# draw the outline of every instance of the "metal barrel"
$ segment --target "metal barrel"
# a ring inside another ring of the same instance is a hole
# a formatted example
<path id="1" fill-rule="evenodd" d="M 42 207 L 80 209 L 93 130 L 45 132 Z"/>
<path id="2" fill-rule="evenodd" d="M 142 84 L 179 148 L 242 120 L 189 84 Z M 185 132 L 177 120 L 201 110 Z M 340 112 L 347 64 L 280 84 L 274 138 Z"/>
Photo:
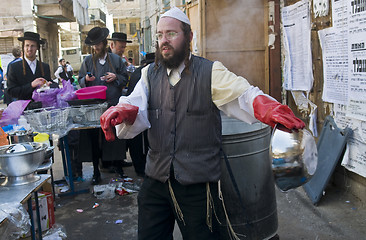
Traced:
<path id="1" fill-rule="evenodd" d="M 223 156 L 221 160 L 221 189 L 227 214 L 234 231 L 240 239 L 268 239 L 276 235 L 278 226 L 277 211 L 274 180 L 269 157 L 269 148 L 271 133 L 270 127 L 262 123 L 248 124 L 235 119 L 229 118 L 222 114 L 222 147 L 226 155 L 236 183 L 238 191 L 235 188 Z M 218 215 L 221 223 L 220 230 L 221 239 L 231 239 L 228 230 L 229 225 L 225 219 L 225 213 L 221 205 L 218 211 Z"/>

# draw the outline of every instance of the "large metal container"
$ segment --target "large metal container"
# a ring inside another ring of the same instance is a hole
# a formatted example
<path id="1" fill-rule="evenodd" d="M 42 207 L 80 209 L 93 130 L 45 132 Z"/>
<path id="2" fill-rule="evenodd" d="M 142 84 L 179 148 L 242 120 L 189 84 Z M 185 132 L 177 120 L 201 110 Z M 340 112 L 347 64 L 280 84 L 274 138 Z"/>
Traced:
<path id="1" fill-rule="evenodd" d="M 278 226 L 276 201 L 275 194 L 275 186 L 269 156 L 269 146 L 271 134 L 271 129 L 267 125 L 260 123 L 256 123 L 251 125 L 222 115 L 222 131 L 223 149 L 226 154 L 241 197 L 241 202 L 231 180 L 224 158 L 221 162 L 222 171 L 221 182 L 223 196 L 227 214 L 234 231 L 240 239 L 268 239 L 276 235 Z M 219 216 L 221 224 L 220 234 L 222 239 L 230 239 L 228 232 L 228 225 L 225 220 L 225 213 L 220 209 Z"/>
<path id="2" fill-rule="evenodd" d="M 9 177 L 16 177 L 30 174 L 36 171 L 45 159 L 45 152 L 46 154 L 47 145 L 42 143 L 30 142 L 26 143 L 22 143 L 2 146 L 0 148 L 0 172 Z M 19 146 L 24 144 L 28 150 L 17 152 L 8 151 L 15 146 Z"/>
<path id="3" fill-rule="evenodd" d="M 0 147 L 0 173 L 4 174 L 6 177 L 4 181 L 0 183 L 0 186 L 4 186 L 9 187 L 21 185 L 26 184 L 37 181 L 41 178 L 34 173 L 37 171 L 44 171 L 49 169 L 52 165 L 52 160 L 50 157 L 52 154 L 54 147 L 47 147 L 47 144 L 34 142 L 27 142 L 25 143 L 20 143 L 3 146 Z"/>

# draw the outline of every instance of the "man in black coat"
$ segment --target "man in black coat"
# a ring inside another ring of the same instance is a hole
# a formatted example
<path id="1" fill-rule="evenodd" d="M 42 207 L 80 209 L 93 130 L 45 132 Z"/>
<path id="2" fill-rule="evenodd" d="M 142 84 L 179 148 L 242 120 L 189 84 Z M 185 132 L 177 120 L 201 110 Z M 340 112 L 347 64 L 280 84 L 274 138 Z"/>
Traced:
<path id="1" fill-rule="evenodd" d="M 45 83 L 48 87 L 53 83 L 51 78 L 49 65 L 41 61 L 41 56 L 40 45 L 45 43 L 40 39 L 40 35 L 38 33 L 30 32 L 25 32 L 23 37 L 19 37 L 18 40 L 23 42 L 22 44 L 23 54 L 22 61 L 15 62 L 9 66 L 8 73 L 8 93 L 13 97 L 19 100 L 28 100 L 32 99 L 32 94 L 35 89 L 44 85 Z M 39 60 L 36 59 L 37 50 L 39 53 Z"/>
<path id="2" fill-rule="evenodd" d="M 110 31 L 106 28 L 95 27 L 88 32 L 85 44 L 92 46 L 93 53 L 85 58 L 79 72 L 79 83 L 82 88 L 92 86 L 102 85 L 107 86 L 106 97 L 109 106 L 113 106 L 117 104 L 122 93 L 122 89 L 126 86 L 128 79 L 126 67 L 121 58 L 117 54 L 107 52 L 107 37 Z M 89 129 L 80 131 L 80 138 L 79 155 L 82 161 L 87 161 L 91 158 L 93 162 L 93 168 L 94 172 L 92 180 L 92 184 L 99 184 L 101 181 L 101 175 L 99 169 L 99 158 L 101 157 L 102 161 L 110 161 L 114 166 L 114 171 L 121 177 L 125 177 L 122 167 L 122 162 L 126 157 L 125 144 L 125 140 L 118 139 L 112 142 L 107 142 L 103 136 L 100 144 L 99 137 L 101 132 L 100 129 Z"/>

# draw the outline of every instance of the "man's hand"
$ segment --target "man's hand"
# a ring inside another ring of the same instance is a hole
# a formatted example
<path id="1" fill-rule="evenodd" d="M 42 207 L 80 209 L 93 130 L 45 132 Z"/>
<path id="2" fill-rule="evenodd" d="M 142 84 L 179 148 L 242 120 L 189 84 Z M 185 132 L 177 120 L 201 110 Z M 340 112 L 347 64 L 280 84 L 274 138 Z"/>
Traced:
<path id="1" fill-rule="evenodd" d="M 90 78 L 89 76 L 88 73 L 85 77 L 85 80 L 88 81 L 94 81 L 95 80 L 95 76 L 93 74 Z"/>
<path id="2" fill-rule="evenodd" d="M 115 81 L 117 78 L 116 74 L 111 72 L 107 72 L 107 75 L 105 77 L 106 80 L 105 81 L 109 83 L 110 82 Z"/>
<path id="3" fill-rule="evenodd" d="M 33 88 L 40 87 L 46 83 L 48 87 L 51 83 L 52 82 L 48 82 L 46 79 L 42 78 L 37 78 L 31 82 L 32 89 Z"/>
<path id="4" fill-rule="evenodd" d="M 294 115 L 292 111 L 288 106 L 280 104 L 280 103 L 269 98 L 263 95 L 259 95 L 254 99 L 253 104 L 254 114 L 256 118 L 262 122 L 267 124 L 273 127 L 278 123 L 282 124 L 284 126 L 289 129 L 301 129 L 305 127 L 305 123 Z"/>
<path id="5" fill-rule="evenodd" d="M 119 105 L 113 106 L 108 109 L 101 115 L 100 119 L 101 127 L 105 135 L 106 140 L 109 141 L 114 141 L 115 139 L 114 130 L 113 128 L 117 125 L 122 123 L 123 122 L 127 124 L 132 125 L 134 122 L 137 116 L 138 111 L 139 107 L 128 104 L 120 103 Z"/>

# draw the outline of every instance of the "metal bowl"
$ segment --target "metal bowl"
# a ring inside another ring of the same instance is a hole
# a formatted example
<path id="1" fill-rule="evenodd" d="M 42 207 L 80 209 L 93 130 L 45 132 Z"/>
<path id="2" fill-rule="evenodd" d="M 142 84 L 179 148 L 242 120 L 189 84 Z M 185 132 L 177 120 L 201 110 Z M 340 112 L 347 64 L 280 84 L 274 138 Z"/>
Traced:
<path id="1" fill-rule="evenodd" d="M 270 143 L 270 158 L 272 162 L 272 169 L 274 176 L 276 185 L 283 191 L 287 191 L 305 184 L 315 172 L 317 165 L 317 148 L 313 136 L 306 129 L 294 130 L 289 130 L 281 126 L 276 126 L 273 131 Z"/>
<path id="2" fill-rule="evenodd" d="M 45 159 L 45 155 L 47 147 L 47 145 L 43 143 L 33 142 L 28 142 L 24 143 L 21 143 L 2 146 L 0 148 L 0 172 L 4 175 L 8 177 L 17 177 L 27 175 L 35 172 Z"/>
<path id="3" fill-rule="evenodd" d="M 23 130 L 19 130 L 17 131 L 13 131 L 15 132 L 8 133 L 8 139 L 10 144 L 20 143 L 27 142 L 33 142 L 34 138 L 37 134 L 38 133 L 34 133 L 31 131 Z"/>

